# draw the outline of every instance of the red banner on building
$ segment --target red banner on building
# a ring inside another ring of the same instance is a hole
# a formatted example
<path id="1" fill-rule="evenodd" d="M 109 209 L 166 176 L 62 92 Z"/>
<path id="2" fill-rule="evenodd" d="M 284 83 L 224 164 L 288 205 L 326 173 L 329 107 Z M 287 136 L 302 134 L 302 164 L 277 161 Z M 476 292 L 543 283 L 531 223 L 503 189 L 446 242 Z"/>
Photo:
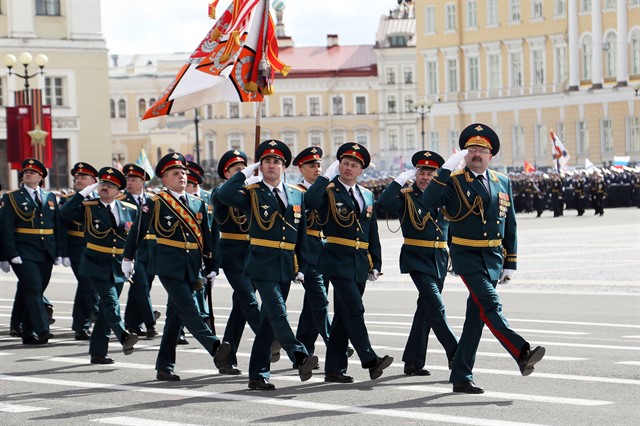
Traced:
<path id="1" fill-rule="evenodd" d="M 7 120 L 7 161 L 11 163 L 11 169 L 20 169 L 22 160 L 31 156 L 31 138 L 28 133 L 33 129 L 32 122 L 32 109 L 30 105 L 21 105 L 23 106 L 9 107 L 6 108 Z"/>

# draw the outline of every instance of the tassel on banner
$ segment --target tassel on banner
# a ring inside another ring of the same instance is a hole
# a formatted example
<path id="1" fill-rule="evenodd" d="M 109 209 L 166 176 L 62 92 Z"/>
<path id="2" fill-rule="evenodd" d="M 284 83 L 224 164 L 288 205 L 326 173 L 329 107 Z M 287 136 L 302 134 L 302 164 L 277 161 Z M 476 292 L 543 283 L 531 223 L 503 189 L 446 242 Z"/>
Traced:
<path id="1" fill-rule="evenodd" d="M 208 5 L 208 15 L 210 18 L 211 19 L 215 19 L 215 9 L 219 0 L 214 0 L 213 2 Z"/>
<path id="2" fill-rule="evenodd" d="M 224 62 L 228 61 L 235 46 L 241 46 L 239 35 L 240 33 L 237 31 L 233 31 L 228 39 L 223 53 L 220 58 L 220 62 Z"/>

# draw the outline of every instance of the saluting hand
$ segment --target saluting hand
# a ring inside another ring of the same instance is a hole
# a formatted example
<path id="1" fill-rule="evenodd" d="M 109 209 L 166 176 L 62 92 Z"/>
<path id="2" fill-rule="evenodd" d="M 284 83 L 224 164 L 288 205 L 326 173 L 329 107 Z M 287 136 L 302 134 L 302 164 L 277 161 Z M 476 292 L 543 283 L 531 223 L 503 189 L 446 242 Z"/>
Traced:
<path id="1" fill-rule="evenodd" d="M 395 182 L 402 186 L 408 181 L 415 178 L 416 172 L 416 168 L 412 168 L 406 171 L 405 171 L 396 177 Z"/>
<path id="2" fill-rule="evenodd" d="M 339 173 L 338 169 L 340 164 L 338 160 L 335 160 L 327 169 L 324 174 L 324 178 L 325 177 L 330 181 L 334 179 Z"/>
<path id="3" fill-rule="evenodd" d="M 259 168 L 260 164 L 261 163 L 257 162 L 247 166 L 246 168 L 242 170 L 242 173 L 246 176 L 244 177 L 248 178 L 254 174 L 255 170 Z"/>
<path id="4" fill-rule="evenodd" d="M 448 169 L 446 170 L 454 171 L 461 161 L 463 161 L 468 153 L 468 149 L 464 149 L 460 151 L 453 154 L 442 166 L 443 169 Z M 463 166 L 464 168 L 464 163 Z"/>

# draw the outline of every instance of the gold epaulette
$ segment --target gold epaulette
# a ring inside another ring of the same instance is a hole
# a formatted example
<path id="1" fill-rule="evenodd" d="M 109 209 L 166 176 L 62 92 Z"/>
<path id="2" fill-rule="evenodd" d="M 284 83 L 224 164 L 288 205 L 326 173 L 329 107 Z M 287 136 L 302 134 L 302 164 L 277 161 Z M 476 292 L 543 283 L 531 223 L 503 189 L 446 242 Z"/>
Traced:
<path id="1" fill-rule="evenodd" d="M 151 201 L 158 201 L 159 197 L 156 193 L 155 195 L 151 196 Z"/>
<path id="2" fill-rule="evenodd" d="M 83 201 L 82 204 L 82 205 L 87 206 L 98 205 L 99 199 L 94 199 L 92 200 Z"/>
<path id="3" fill-rule="evenodd" d="M 72 193 L 65 194 L 60 197 L 66 199 L 73 197 L 76 193 L 77 192 L 75 192 L 70 192 Z"/>
<path id="4" fill-rule="evenodd" d="M 247 185 L 243 188 L 249 190 L 253 189 L 257 189 L 259 186 L 259 184 L 257 183 L 252 183 L 254 184 Z"/>
<path id="5" fill-rule="evenodd" d="M 489 170 L 490 175 L 491 174 L 498 175 L 504 176 L 502 177 L 508 178 L 508 176 L 504 174 L 493 170 Z"/>
<path id="6" fill-rule="evenodd" d="M 12 194 L 20 191 L 18 190 L 20 189 L 14 189 L 16 190 L 6 191 L 7 194 Z"/>
<path id="7" fill-rule="evenodd" d="M 289 187 L 293 189 L 297 190 L 301 192 L 306 192 L 306 189 L 303 189 L 297 185 L 285 184 Z"/>
<path id="8" fill-rule="evenodd" d="M 413 188 L 412 187 L 408 187 L 406 188 L 402 188 L 400 192 L 403 193 L 409 193 L 413 192 Z"/>
<path id="9" fill-rule="evenodd" d="M 114 199 L 121 201 L 126 199 L 127 195 L 127 194 L 122 193 L 115 197 L 117 198 Z"/>
<path id="10" fill-rule="evenodd" d="M 451 173 L 450 176 L 456 176 L 464 173 L 464 169 L 460 170 L 459 170 Z"/>
<path id="11" fill-rule="evenodd" d="M 326 189 L 330 189 L 335 187 L 335 186 L 334 182 L 330 182 L 332 183 L 329 183 L 327 187 L 326 188 Z"/>
<path id="12" fill-rule="evenodd" d="M 138 207 L 134 204 L 126 201 L 122 201 L 121 199 L 121 203 L 125 206 L 126 206 L 135 210 L 137 210 Z"/>

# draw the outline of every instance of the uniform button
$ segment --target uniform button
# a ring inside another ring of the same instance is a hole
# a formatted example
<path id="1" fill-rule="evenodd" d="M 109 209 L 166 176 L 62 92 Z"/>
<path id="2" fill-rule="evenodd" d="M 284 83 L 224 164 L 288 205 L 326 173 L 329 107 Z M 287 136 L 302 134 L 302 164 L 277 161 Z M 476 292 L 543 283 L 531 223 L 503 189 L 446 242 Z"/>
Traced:
<path id="1" fill-rule="evenodd" d="M 356 228 L 357 233 L 359 231 L 361 230 L 358 228 Z"/>
<path id="2" fill-rule="evenodd" d="M 188 249 L 184 250 L 187 252 L 185 253 L 189 253 L 189 250 Z"/>
<path id="3" fill-rule="evenodd" d="M 187 233 L 185 233 L 186 236 L 190 236 L 189 235 L 188 231 Z"/>
<path id="4" fill-rule="evenodd" d="M 486 237 L 487 235 L 486 231 L 485 233 L 482 234 Z"/>
<path id="5" fill-rule="evenodd" d="M 436 237 L 436 240 L 439 240 L 440 238 L 441 237 Z"/>
<path id="6" fill-rule="evenodd" d="M 483 220 L 483 224 L 486 224 L 487 223 L 486 220 Z"/>
<path id="7" fill-rule="evenodd" d="M 286 238 L 284 235 L 282 238 L 283 241 L 287 239 Z"/>
<path id="8" fill-rule="evenodd" d="M 287 229 L 283 226 L 282 229 L 284 231 Z"/>
<path id="9" fill-rule="evenodd" d="M 495 222 L 499 225 L 500 223 L 499 219 L 498 221 Z"/>
<path id="10" fill-rule="evenodd" d="M 497 233 L 498 238 L 500 235 L 500 233 Z"/>

